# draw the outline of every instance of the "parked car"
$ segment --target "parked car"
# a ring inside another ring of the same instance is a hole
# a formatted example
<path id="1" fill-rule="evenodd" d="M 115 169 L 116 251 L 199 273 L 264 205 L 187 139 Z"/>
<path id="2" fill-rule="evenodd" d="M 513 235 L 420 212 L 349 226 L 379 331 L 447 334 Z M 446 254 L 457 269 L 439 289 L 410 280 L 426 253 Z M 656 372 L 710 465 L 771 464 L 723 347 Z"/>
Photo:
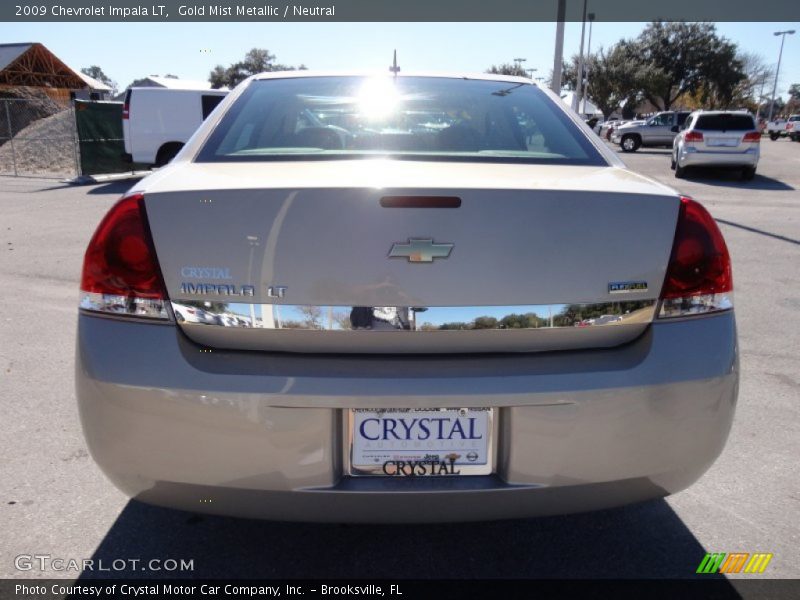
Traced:
<path id="1" fill-rule="evenodd" d="M 494 75 L 330 75 L 294 72 L 255 75 L 238 86 L 169 165 L 139 182 L 104 216 L 87 248 L 81 277 L 76 359 L 77 400 L 87 444 L 98 465 L 121 490 L 138 500 L 187 510 L 284 520 L 345 521 L 449 521 L 510 518 L 596 509 L 659 497 L 684 489 L 709 468 L 725 444 L 736 406 L 739 373 L 730 258 L 719 228 L 701 204 L 628 169 L 555 94 L 523 78 Z M 236 319 L 176 319 L 183 307 L 201 304 L 208 314 Z M 108 308 L 131 306 L 131 298 L 152 308 L 149 318 Z"/>
<path id="2" fill-rule="evenodd" d="M 619 120 L 611 122 L 607 128 L 601 129 L 600 136 L 610 141 L 613 134 L 615 130 L 625 125 L 629 124 L 642 125 L 646 121 L 638 119 L 640 120 Z"/>
<path id="3" fill-rule="evenodd" d="M 687 169 L 698 166 L 728 167 L 741 169 L 743 179 L 751 180 L 755 175 L 760 154 L 761 133 L 752 115 L 747 112 L 699 111 L 691 114 L 684 127 L 674 139 L 671 165 L 677 178 L 686 177 Z"/>
<path id="4" fill-rule="evenodd" d="M 634 152 L 641 147 L 670 146 L 679 129 L 684 123 L 690 111 L 667 111 L 659 113 L 648 119 L 642 124 L 630 123 L 617 128 L 611 136 L 611 141 L 619 145 L 624 152 Z"/>
<path id="5" fill-rule="evenodd" d="M 123 108 L 123 129 L 125 153 L 124 158 L 130 162 L 142 163 L 159 167 L 168 163 L 179 151 L 204 120 L 228 93 L 226 90 L 192 90 L 149 87 L 134 88 L 126 90 Z"/>
<path id="6" fill-rule="evenodd" d="M 789 117 L 789 118 L 785 126 L 785 131 L 792 141 L 800 141 L 800 115 L 793 115 Z"/>
<path id="7" fill-rule="evenodd" d="M 617 125 L 621 122 L 619 117 L 611 117 L 607 120 L 600 119 L 595 126 L 595 132 L 602 137 L 608 129 Z"/>
<path id="8" fill-rule="evenodd" d="M 781 137 L 786 137 L 787 133 L 786 129 L 787 121 L 788 120 L 779 118 L 774 120 L 767 123 L 766 129 L 769 136 L 772 141 L 776 141 Z"/>

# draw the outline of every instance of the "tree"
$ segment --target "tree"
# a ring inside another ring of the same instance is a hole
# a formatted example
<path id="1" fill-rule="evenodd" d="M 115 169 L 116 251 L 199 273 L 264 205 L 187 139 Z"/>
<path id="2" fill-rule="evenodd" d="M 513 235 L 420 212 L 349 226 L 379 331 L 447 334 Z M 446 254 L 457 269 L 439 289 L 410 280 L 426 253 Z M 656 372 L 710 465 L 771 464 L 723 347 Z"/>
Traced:
<path id="1" fill-rule="evenodd" d="M 700 87 L 702 100 L 705 107 L 715 109 L 729 109 L 735 100 L 744 100 L 736 97 L 736 93 L 747 78 L 742 61 L 738 58 L 736 45 L 724 39 L 718 39 L 714 43 L 707 55 L 703 69 L 705 73 L 706 80 Z"/>
<path id="2" fill-rule="evenodd" d="M 577 85 L 577 72 L 578 56 L 574 54 L 570 62 L 562 61 L 562 88 L 570 90 L 575 90 Z"/>
<path id="3" fill-rule="evenodd" d="M 116 94 L 117 90 L 117 83 L 105 74 L 101 67 L 94 65 L 80 69 L 81 73 L 82 73 L 107 85 L 112 88 L 112 94 Z"/>
<path id="4" fill-rule="evenodd" d="M 696 23 L 655 21 L 647 26 L 635 41 L 636 48 L 642 68 L 639 72 L 642 78 L 641 86 L 645 96 L 650 102 L 664 110 L 668 110 L 677 98 L 686 93 L 696 94 L 703 87 L 709 99 L 722 103 L 730 103 L 733 88 L 745 76 L 741 62 L 736 57 L 736 45 L 717 35 L 715 25 L 708 23 Z"/>
<path id="5" fill-rule="evenodd" d="M 642 85 L 640 71 L 642 67 L 630 43 L 623 40 L 606 50 L 601 47 L 597 53 L 587 56 L 584 65 L 585 75 L 584 82 L 589 81 L 585 88 L 586 98 L 596 105 L 606 119 L 618 108 L 622 105 L 630 104 L 635 105 L 641 98 L 640 90 Z M 562 64 L 562 80 L 567 88 L 575 89 L 577 84 L 578 58 L 575 54 L 569 63 Z"/>
<path id="6" fill-rule="evenodd" d="M 302 317 L 302 325 L 307 329 L 314 329 L 316 330 L 323 329 L 322 322 L 322 309 L 317 306 L 303 306 L 298 309 Z"/>
<path id="7" fill-rule="evenodd" d="M 788 91 L 790 98 L 786 105 L 787 111 L 791 114 L 795 113 L 800 112 L 800 84 L 796 83 L 789 87 Z"/>
<path id="8" fill-rule="evenodd" d="M 739 52 L 736 57 L 742 65 L 745 78 L 740 81 L 734 93 L 734 100 L 737 104 L 751 108 L 755 111 L 762 100 L 763 92 L 769 89 L 768 84 L 774 79 L 774 72 L 771 66 L 766 64 L 762 56 L 756 53 L 744 52 Z"/>
<path id="9" fill-rule="evenodd" d="M 497 74 L 513 76 L 528 77 L 527 73 L 520 64 L 503 63 L 499 65 L 493 65 L 485 72 L 492 74 Z"/>
<path id="10" fill-rule="evenodd" d="M 232 88 L 248 77 L 252 75 L 264 72 L 294 70 L 306 70 L 306 65 L 296 67 L 275 63 L 276 56 L 272 54 L 266 49 L 252 48 L 245 56 L 243 60 L 233 63 L 226 68 L 222 65 L 216 65 L 209 75 L 208 79 L 213 88 L 217 89 L 225 86 Z"/>
<path id="11" fill-rule="evenodd" d="M 619 107 L 630 102 L 636 103 L 640 95 L 641 82 L 640 65 L 629 44 L 621 42 L 606 51 L 601 47 L 595 55 L 590 56 L 587 62 L 588 83 L 586 89 L 587 95 L 600 110 L 606 120 Z"/>

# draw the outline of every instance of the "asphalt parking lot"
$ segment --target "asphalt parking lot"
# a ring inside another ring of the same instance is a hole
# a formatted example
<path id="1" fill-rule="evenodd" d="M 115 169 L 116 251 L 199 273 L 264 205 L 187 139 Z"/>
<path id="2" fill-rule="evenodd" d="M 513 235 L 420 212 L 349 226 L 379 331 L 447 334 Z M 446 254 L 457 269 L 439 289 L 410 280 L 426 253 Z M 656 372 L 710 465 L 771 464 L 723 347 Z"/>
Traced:
<path id="1" fill-rule="evenodd" d="M 797 480 L 800 434 L 800 143 L 764 141 L 757 178 L 750 182 L 739 181 L 738 175 L 706 171 L 678 181 L 669 169 L 669 150 L 647 149 L 622 157 L 631 168 L 666 183 L 704 203 L 719 222 L 732 253 L 742 372 L 738 412 L 725 452 L 707 474 L 691 488 L 667 499 L 589 514 L 492 523 L 404 526 L 327 525 L 259 522 L 196 515 L 130 502 L 106 480 L 88 455 L 78 420 L 73 388 L 73 356 L 78 281 L 83 250 L 99 219 L 131 182 L 72 188 L 49 180 L 0 178 L 0 407 L 2 471 L 0 487 L 0 577 L 77 577 L 77 572 L 17 571 L 14 558 L 21 554 L 45 554 L 62 558 L 194 559 L 193 577 L 565 577 L 692 577 L 705 552 L 773 552 L 765 577 L 800 578 L 800 487 Z M 133 570 L 114 574 L 139 577 L 175 576 L 171 573 Z"/>

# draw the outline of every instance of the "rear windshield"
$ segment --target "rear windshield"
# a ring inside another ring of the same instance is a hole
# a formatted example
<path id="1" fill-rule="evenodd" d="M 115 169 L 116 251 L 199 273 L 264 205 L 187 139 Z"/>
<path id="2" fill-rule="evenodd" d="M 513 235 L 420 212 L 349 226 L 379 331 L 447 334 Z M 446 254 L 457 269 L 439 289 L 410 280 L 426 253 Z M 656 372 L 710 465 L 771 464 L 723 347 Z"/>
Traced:
<path id="1" fill-rule="evenodd" d="M 474 160 L 603 165 L 607 164 L 585 135 L 541 90 L 531 84 L 448 78 L 390 77 L 307 77 L 253 81 L 222 119 L 198 155 L 197 162 L 298 160 L 384 156 L 446 160 Z"/>
<path id="2" fill-rule="evenodd" d="M 693 128 L 704 130 L 735 131 L 739 131 L 755 129 L 753 118 L 748 115 L 726 114 L 718 114 L 714 115 L 699 115 Z"/>

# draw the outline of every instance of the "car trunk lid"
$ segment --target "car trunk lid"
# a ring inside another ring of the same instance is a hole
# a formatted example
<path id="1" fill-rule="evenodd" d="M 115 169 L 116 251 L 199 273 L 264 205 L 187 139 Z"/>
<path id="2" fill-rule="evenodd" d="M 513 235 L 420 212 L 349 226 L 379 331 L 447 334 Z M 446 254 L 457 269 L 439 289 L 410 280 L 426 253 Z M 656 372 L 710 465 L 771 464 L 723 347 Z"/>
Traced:
<path id="1" fill-rule="evenodd" d="M 679 202 L 667 189 L 618 168 L 440 164 L 381 161 L 306 162 L 302 171 L 283 163 L 240 165 L 184 165 L 180 192 L 154 181 L 145 195 L 148 218 L 164 279 L 181 328 L 195 341 L 212 347 L 313 352 L 448 352 L 533 351 L 614 346 L 638 336 L 652 319 L 671 250 Z M 375 187 L 370 169 L 393 169 L 385 187 Z"/>

